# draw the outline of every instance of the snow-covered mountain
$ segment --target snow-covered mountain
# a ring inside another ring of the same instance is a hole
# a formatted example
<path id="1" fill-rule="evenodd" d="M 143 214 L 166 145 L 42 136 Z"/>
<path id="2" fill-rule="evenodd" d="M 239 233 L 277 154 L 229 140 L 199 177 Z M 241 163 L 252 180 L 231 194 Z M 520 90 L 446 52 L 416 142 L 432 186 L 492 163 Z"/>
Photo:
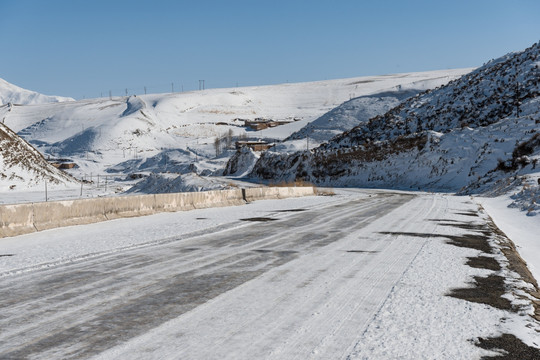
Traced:
<path id="1" fill-rule="evenodd" d="M 49 96 L 21 88 L 6 81 L 0 78 L 0 105 L 8 104 L 27 105 L 62 102 L 69 101 L 75 101 L 72 98 L 56 96 Z"/>
<path id="2" fill-rule="evenodd" d="M 77 181 L 67 174 L 51 165 L 40 153 L 6 126 L 0 123 L 0 191 L 27 190 L 38 186 L 41 188 L 46 181 L 51 188 L 67 186 L 77 186 Z"/>
<path id="3" fill-rule="evenodd" d="M 526 175 L 535 182 L 538 176 L 536 165 L 540 156 L 537 141 L 540 119 L 540 42 L 521 52 L 512 53 L 490 62 L 472 72 L 437 89 L 425 92 L 407 100 L 383 115 L 377 116 L 338 136 L 313 151 L 307 151 L 290 154 L 268 153 L 261 156 L 251 175 L 255 177 L 276 180 L 293 180 L 297 178 L 321 184 L 365 186 L 371 187 L 416 188 L 435 190 L 464 191 L 485 191 L 496 183 L 511 176 Z"/>
<path id="4" fill-rule="evenodd" d="M 0 107 L 0 119 L 37 148 L 44 154 L 71 159 L 80 166 L 71 172 L 79 176 L 106 172 L 123 173 L 171 171 L 181 173 L 190 170 L 213 172 L 224 168 L 228 158 L 234 151 L 215 147 L 216 141 L 230 133 L 234 142 L 238 137 L 284 139 L 320 116 L 351 98 L 404 88 L 434 87 L 459 77 L 471 69 L 459 69 L 322 81 L 316 82 L 239 88 L 217 89 L 169 94 L 160 94 L 94 99 L 62 103 L 27 106 Z M 252 120 L 258 118 L 277 120 L 290 120 L 288 124 L 255 132 L 245 127 L 244 120 Z"/>

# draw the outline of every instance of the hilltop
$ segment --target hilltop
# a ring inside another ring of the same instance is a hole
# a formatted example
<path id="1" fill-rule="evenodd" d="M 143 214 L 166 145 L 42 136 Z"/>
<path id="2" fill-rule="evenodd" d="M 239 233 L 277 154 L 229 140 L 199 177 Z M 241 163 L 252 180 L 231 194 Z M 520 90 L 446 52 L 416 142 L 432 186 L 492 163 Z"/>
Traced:
<path id="1" fill-rule="evenodd" d="M 523 51 L 509 54 L 489 62 L 477 69 L 436 89 L 424 92 L 408 99 L 384 114 L 376 116 L 339 135 L 312 151 L 297 152 L 292 154 L 267 153 L 260 157 L 251 174 L 253 177 L 274 181 L 301 179 L 319 184 L 339 186 L 378 187 L 475 193 L 502 190 L 502 184 L 512 177 L 524 176 L 522 183 L 534 184 L 538 176 L 536 165 L 540 156 L 537 131 L 540 120 L 540 58 L 540 43 Z"/>
<path id="2" fill-rule="evenodd" d="M 53 103 L 69 101 L 74 101 L 74 99 L 68 97 L 52 96 L 44 95 L 33 91 L 27 90 L 12 84 L 0 78 L 0 105 L 9 104 L 26 105 L 30 105 L 48 103 Z"/>

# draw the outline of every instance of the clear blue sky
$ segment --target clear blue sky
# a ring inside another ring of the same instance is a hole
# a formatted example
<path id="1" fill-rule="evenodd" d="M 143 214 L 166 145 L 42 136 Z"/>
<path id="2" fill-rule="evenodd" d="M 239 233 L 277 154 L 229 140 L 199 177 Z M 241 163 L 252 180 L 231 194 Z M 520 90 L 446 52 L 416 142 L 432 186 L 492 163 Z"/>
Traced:
<path id="1" fill-rule="evenodd" d="M 63 95 L 77 98 L 107 96 L 110 89 L 116 95 L 124 94 L 126 87 L 130 93 L 142 93 L 145 85 L 150 93 L 170 91 L 172 81 L 176 91 L 198 89 L 200 79 L 204 79 L 207 87 L 227 87 L 308 81 L 392 73 L 479 66 L 490 59 L 525 48 L 540 40 L 540 1 L 536 0 L 443 0 L 287 0 L 189 0 L 118 1 L 112 0 L 0 0 L 0 77 L 19 86 L 50 95 Z"/>

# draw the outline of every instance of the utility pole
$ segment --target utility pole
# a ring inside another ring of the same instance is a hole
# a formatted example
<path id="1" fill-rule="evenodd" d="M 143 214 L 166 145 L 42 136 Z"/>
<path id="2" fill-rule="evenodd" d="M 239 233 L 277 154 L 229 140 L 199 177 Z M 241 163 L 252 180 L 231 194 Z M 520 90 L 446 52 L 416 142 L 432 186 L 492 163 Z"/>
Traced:
<path id="1" fill-rule="evenodd" d="M 109 99 L 112 100 L 112 93 L 110 89 L 109 92 Z"/>
<path id="2" fill-rule="evenodd" d="M 144 90 L 145 96 L 147 94 L 147 90 L 146 86 L 144 86 Z"/>
<path id="3" fill-rule="evenodd" d="M 174 93 L 174 83 L 171 83 L 171 93 Z"/>
<path id="4" fill-rule="evenodd" d="M 205 88 L 205 80 L 199 80 L 199 90 L 204 90 Z"/>
<path id="5" fill-rule="evenodd" d="M 47 203 L 48 199 L 47 186 L 47 180 L 45 180 L 45 200 Z"/>
<path id="6" fill-rule="evenodd" d="M 128 96 L 128 90 L 126 87 L 125 91 L 125 95 Z"/>

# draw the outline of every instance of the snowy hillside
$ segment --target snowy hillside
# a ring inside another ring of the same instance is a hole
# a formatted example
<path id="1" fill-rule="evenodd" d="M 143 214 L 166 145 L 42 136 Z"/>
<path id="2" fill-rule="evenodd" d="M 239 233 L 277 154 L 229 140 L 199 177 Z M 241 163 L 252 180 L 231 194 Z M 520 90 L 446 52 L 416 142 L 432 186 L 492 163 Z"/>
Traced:
<path id="1" fill-rule="evenodd" d="M 399 90 L 379 93 L 355 98 L 341 105 L 325 114 L 291 135 L 285 140 L 295 140 L 309 138 L 319 143 L 325 142 L 336 136 L 361 124 L 378 115 L 382 115 L 406 99 L 419 93 L 421 90 L 413 89 L 403 90 Z"/>
<path id="2" fill-rule="evenodd" d="M 43 187 L 46 180 L 50 188 L 78 186 L 77 182 L 72 177 L 57 169 L 46 161 L 41 154 L 4 125 L 0 123 L 0 191 L 9 191 L 27 190 L 36 186 Z"/>
<path id="3" fill-rule="evenodd" d="M 252 170 L 260 155 L 255 152 L 247 147 L 242 147 L 231 157 L 223 171 L 223 175 L 227 176 L 231 176 L 240 177 L 248 175 Z"/>
<path id="4" fill-rule="evenodd" d="M 299 178 L 322 184 L 376 187 L 411 188 L 456 191 L 485 191 L 496 182 L 517 175 L 526 175 L 534 181 L 538 178 L 536 165 L 540 156 L 537 136 L 540 120 L 540 44 L 536 44 L 520 53 L 512 53 L 490 62 L 470 73 L 442 87 L 411 98 L 383 115 L 375 117 L 351 130 L 340 135 L 313 151 L 290 154 L 267 153 L 260 158 L 251 175 L 274 181 Z"/>
<path id="5" fill-rule="evenodd" d="M 45 95 L 32 91 L 21 88 L 6 81 L 0 78 L 0 105 L 9 104 L 28 105 L 35 104 L 50 103 L 54 103 L 68 101 L 74 101 L 74 99 L 65 97 L 55 96 L 49 96 Z"/>
<path id="6" fill-rule="evenodd" d="M 229 189 L 235 188 L 235 186 L 217 180 L 211 177 L 202 177 L 193 172 L 180 175 L 167 173 L 157 174 L 151 174 L 128 190 L 126 193 L 143 193 L 156 194 L 165 193 L 188 192 L 193 192 Z"/>
<path id="7" fill-rule="evenodd" d="M 78 164 L 77 168 L 69 171 L 78 177 L 105 173 L 128 174 L 138 172 L 155 173 L 168 171 L 181 174 L 191 171 L 207 174 L 222 170 L 233 152 L 230 148 L 238 138 L 256 139 L 261 138 L 284 139 L 320 116 L 351 98 L 389 91 L 394 91 L 400 87 L 421 89 L 438 86 L 462 75 L 471 69 L 460 69 L 322 81 L 318 82 L 224 89 L 214 89 L 182 93 L 146 95 L 95 99 L 61 103 L 24 106 L 0 107 L 0 117 L 9 126 L 43 153 L 55 157 L 68 159 Z M 253 120 L 258 118 L 291 122 L 285 125 L 258 131 L 254 131 L 245 127 L 245 120 Z"/>

